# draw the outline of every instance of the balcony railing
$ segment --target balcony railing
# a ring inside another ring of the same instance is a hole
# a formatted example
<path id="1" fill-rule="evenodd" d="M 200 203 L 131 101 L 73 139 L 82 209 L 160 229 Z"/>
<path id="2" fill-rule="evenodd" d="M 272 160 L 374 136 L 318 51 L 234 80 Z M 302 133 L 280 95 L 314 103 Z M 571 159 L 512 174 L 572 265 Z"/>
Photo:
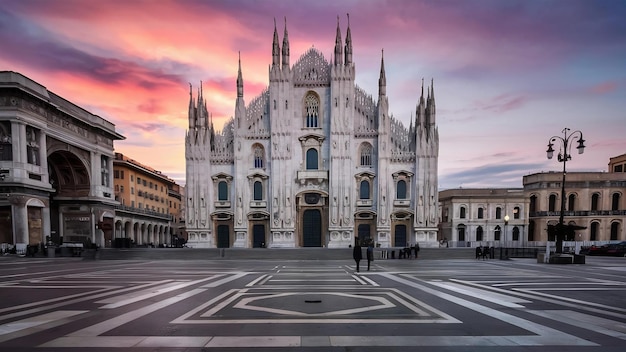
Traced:
<path id="1" fill-rule="evenodd" d="M 145 209 L 138 208 L 121 205 L 116 205 L 115 208 L 116 212 L 123 212 L 140 215 L 150 216 L 172 221 L 173 220 L 173 216 L 169 214 L 165 214 Z"/>
<path id="2" fill-rule="evenodd" d="M 626 210 L 596 210 L 592 211 L 565 211 L 564 216 L 584 217 L 589 216 L 622 216 L 626 215 Z M 561 213 L 558 211 L 540 211 L 536 212 L 530 212 L 529 215 L 530 218 L 537 217 L 546 217 L 551 216 L 558 217 Z"/>

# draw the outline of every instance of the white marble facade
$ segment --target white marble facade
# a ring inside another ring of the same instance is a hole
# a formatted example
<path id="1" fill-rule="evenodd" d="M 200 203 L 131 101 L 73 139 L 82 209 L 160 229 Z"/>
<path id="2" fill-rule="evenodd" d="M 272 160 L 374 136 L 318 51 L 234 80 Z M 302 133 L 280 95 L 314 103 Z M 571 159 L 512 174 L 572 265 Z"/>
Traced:
<path id="1" fill-rule="evenodd" d="M 437 246 L 438 194 L 437 184 L 438 134 L 436 125 L 434 89 L 432 84 L 424 90 L 423 81 L 415 83 L 422 86 L 421 96 L 416 97 L 416 112 L 408 128 L 389 113 L 384 62 L 381 56 L 378 96 L 374 97 L 356 85 L 351 33 L 348 25 L 344 42 L 338 22 L 334 54 L 329 62 L 318 49 L 310 48 L 291 66 L 288 34 L 286 24 L 281 45 L 278 33 L 274 28 L 272 60 L 269 70 L 269 87 L 245 105 L 241 58 L 239 66 L 234 117 L 219 132 L 214 128 L 201 87 L 195 97 L 190 90 L 189 113 L 189 129 L 186 136 L 186 225 L 189 247 L 347 247 L 354 244 L 355 238 L 372 240 L 384 247 L 398 246 L 418 242 L 423 246 Z"/>

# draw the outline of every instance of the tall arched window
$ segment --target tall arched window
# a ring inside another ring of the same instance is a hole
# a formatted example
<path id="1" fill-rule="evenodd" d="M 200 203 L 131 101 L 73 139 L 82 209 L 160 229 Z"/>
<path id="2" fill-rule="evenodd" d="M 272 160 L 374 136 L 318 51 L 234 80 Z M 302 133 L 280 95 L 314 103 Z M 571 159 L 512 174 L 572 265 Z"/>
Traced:
<path id="1" fill-rule="evenodd" d="M 570 194 L 568 198 L 568 211 L 575 211 L 575 207 L 576 195 L 574 194 Z"/>
<path id="2" fill-rule="evenodd" d="M 255 201 L 259 201 L 263 200 L 263 187 L 262 182 L 258 181 L 255 181 L 254 183 L 253 196 Z"/>
<path id="3" fill-rule="evenodd" d="M 501 219 L 502 215 L 501 217 L 502 210 L 501 207 L 497 207 L 496 210 L 496 219 Z"/>
<path id="4" fill-rule="evenodd" d="M 399 199 L 406 199 L 406 181 L 402 180 L 399 180 L 397 183 L 397 193 L 396 198 Z"/>
<path id="5" fill-rule="evenodd" d="M 317 95 L 313 93 L 308 93 L 305 99 L 305 126 L 308 128 L 315 128 L 319 127 L 319 107 L 320 103 Z"/>
<path id="6" fill-rule="evenodd" d="M 619 210 L 620 196 L 620 194 L 618 193 L 613 193 L 612 198 L 612 206 L 611 210 Z"/>
<path id="7" fill-rule="evenodd" d="M 484 217 L 484 209 L 481 207 L 479 207 L 478 210 L 478 219 L 483 219 Z"/>
<path id="8" fill-rule="evenodd" d="M 531 220 L 530 222 L 529 220 L 528 235 L 528 241 L 534 241 L 535 230 L 536 226 L 535 221 Z"/>
<path id="9" fill-rule="evenodd" d="M 599 198 L 599 194 L 598 193 L 594 193 L 592 196 L 591 203 L 591 211 L 597 211 L 598 209 Z"/>
<path id="10" fill-rule="evenodd" d="M 371 166 L 372 164 L 372 146 L 368 143 L 364 143 L 361 148 L 360 163 L 361 166 Z"/>
<path id="11" fill-rule="evenodd" d="M 254 148 L 254 168 L 263 168 L 264 166 L 264 151 L 262 147 L 258 145 L 257 144 Z"/>
<path id="12" fill-rule="evenodd" d="M 513 218 L 516 219 L 520 219 L 520 207 L 514 207 L 513 214 Z"/>
<path id="13" fill-rule="evenodd" d="M 457 226 L 458 241 L 460 242 L 464 242 L 465 240 L 465 225 L 461 224 Z"/>
<path id="14" fill-rule="evenodd" d="M 552 212 L 556 211 L 556 196 L 555 194 L 551 194 L 549 197 L 549 204 L 548 211 Z"/>
<path id="15" fill-rule="evenodd" d="M 530 197 L 529 212 L 531 213 L 535 213 L 537 210 L 537 197 L 538 196 L 534 195 Z"/>
<path id="16" fill-rule="evenodd" d="M 466 216 L 466 208 L 463 206 L 461 206 L 460 209 L 460 218 L 464 219 Z"/>
<path id="17" fill-rule="evenodd" d="M 361 199 L 370 199 L 370 183 L 366 180 L 362 180 L 360 184 L 360 188 L 359 197 Z"/>
<path id="18" fill-rule="evenodd" d="M 482 226 L 478 226 L 476 230 L 476 241 L 483 241 L 483 230 Z"/>
<path id="19" fill-rule="evenodd" d="M 494 233 L 494 240 L 496 241 L 500 241 L 501 233 L 501 228 L 498 224 L 495 228 Z"/>
<path id="20" fill-rule="evenodd" d="M 590 234 L 590 241 L 597 241 L 598 239 L 598 233 L 599 223 L 597 222 L 593 222 L 591 223 Z"/>
<path id="21" fill-rule="evenodd" d="M 218 184 L 218 200 L 220 201 L 224 201 L 228 200 L 228 186 L 226 181 L 220 181 Z"/>
<path id="22" fill-rule="evenodd" d="M 306 155 L 306 169 L 309 170 L 317 170 L 318 168 L 318 152 L 315 148 L 311 148 L 307 150 Z"/>
<path id="23" fill-rule="evenodd" d="M 516 225 L 514 228 L 513 226 L 513 236 L 512 234 L 513 241 L 519 241 L 520 230 L 519 229 Z"/>
<path id="24" fill-rule="evenodd" d="M 620 226 L 619 222 L 616 221 L 611 224 L 610 236 L 610 240 L 613 241 L 618 240 L 619 228 Z"/>

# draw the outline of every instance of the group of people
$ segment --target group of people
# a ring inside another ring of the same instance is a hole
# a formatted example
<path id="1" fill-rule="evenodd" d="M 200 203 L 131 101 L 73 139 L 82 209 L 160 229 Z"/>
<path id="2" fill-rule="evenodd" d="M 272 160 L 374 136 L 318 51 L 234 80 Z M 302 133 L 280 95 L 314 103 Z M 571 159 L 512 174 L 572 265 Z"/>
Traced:
<path id="1" fill-rule="evenodd" d="M 420 248 L 419 244 L 415 243 L 414 245 L 409 245 L 399 250 L 399 259 L 405 258 L 408 259 L 412 258 L 417 259 Z M 355 261 L 356 265 L 356 271 L 359 272 L 360 270 L 360 262 L 363 258 L 362 257 L 362 248 L 359 240 L 357 237 L 353 251 L 353 257 Z M 373 246 L 373 242 L 371 239 L 367 239 L 365 244 L 367 245 L 366 253 L 367 265 L 367 271 L 370 271 L 371 262 L 374 260 Z"/>
<path id="2" fill-rule="evenodd" d="M 493 260 L 495 253 L 495 249 L 494 247 L 482 246 L 477 246 L 476 249 L 476 259 L 487 259 L 492 258 Z"/>
<path id="3" fill-rule="evenodd" d="M 409 244 L 408 246 L 404 248 L 399 251 L 399 259 L 417 259 L 419 251 L 420 251 L 420 247 L 418 243 L 416 243 L 413 245 Z"/>

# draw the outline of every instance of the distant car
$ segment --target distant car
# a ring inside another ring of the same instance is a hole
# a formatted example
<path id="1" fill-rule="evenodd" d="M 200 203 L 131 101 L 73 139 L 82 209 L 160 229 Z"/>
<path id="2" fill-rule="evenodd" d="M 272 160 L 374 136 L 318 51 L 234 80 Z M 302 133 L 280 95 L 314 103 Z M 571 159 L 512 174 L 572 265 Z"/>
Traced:
<path id="1" fill-rule="evenodd" d="M 586 252 L 586 255 L 595 256 L 597 256 L 606 255 L 606 254 L 608 250 L 608 245 L 597 246 L 593 245 L 591 247 L 590 246 Z"/>
<path id="2" fill-rule="evenodd" d="M 619 256 L 626 257 L 626 241 L 621 241 L 623 242 L 606 244 L 601 246 L 590 246 L 586 252 L 586 255 L 597 256 Z"/>
<path id="3" fill-rule="evenodd" d="M 625 241 L 614 244 L 610 244 L 606 251 L 606 255 L 613 256 L 626 257 L 626 241 Z"/>

